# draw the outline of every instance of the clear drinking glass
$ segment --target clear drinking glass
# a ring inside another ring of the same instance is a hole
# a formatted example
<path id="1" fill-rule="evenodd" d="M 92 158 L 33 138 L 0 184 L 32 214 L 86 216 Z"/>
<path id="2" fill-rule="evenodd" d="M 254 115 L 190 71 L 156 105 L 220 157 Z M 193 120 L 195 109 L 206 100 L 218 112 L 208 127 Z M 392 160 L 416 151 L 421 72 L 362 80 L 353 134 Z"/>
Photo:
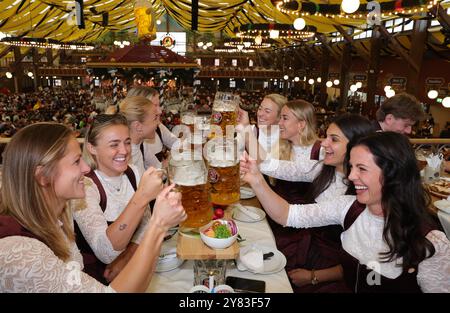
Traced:
<path id="1" fill-rule="evenodd" d="M 177 184 L 177 189 L 182 195 L 182 204 L 187 214 L 187 219 L 180 224 L 180 232 L 198 232 L 198 228 L 206 224 L 211 221 L 213 214 L 212 206 L 209 198 L 207 184 L 207 171 L 203 159 L 194 159 L 192 154 L 185 154 L 183 159 L 183 155 L 177 159 L 172 157 L 169 161 L 168 173 L 170 182 Z"/>
<path id="2" fill-rule="evenodd" d="M 213 275 L 214 285 L 215 286 L 221 285 L 225 284 L 225 280 L 227 265 L 227 260 L 221 259 L 209 259 L 205 260 L 194 260 L 194 285 L 203 285 L 209 288 L 209 277 Z"/>
<path id="3" fill-rule="evenodd" d="M 218 205 L 228 205 L 239 201 L 240 197 L 240 171 L 239 167 L 240 151 L 237 137 L 232 139 L 223 137 L 217 137 L 207 142 L 205 152 L 205 158 L 207 159 L 209 168 L 208 171 L 208 180 L 210 188 L 211 203 Z"/>
<path id="4" fill-rule="evenodd" d="M 227 126 L 232 126 L 233 131 L 237 123 L 237 119 L 240 97 L 231 93 L 217 92 L 214 101 L 212 109 L 211 120 L 211 124 L 219 126 L 221 130 L 222 134 L 217 134 L 218 130 L 211 129 L 212 132 L 214 132 L 214 136 L 223 136 L 227 135 Z"/>

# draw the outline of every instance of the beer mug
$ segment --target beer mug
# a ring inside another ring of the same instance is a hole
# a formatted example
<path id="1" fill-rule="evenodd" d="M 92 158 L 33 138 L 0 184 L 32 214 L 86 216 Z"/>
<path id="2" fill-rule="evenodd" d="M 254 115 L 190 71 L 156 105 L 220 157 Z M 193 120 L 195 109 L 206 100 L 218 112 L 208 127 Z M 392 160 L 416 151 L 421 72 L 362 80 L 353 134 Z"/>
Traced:
<path id="1" fill-rule="evenodd" d="M 187 153 L 181 156 L 190 156 L 185 158 L 182 157 L 177 159 L 173 158 L 169 159 L 169 167 L 168 169 L 170 182 L 176 184 L 178 191 L 180 191 L 182 195 L 182 204 L 187 214 L 187 219 L 180 224 L 180 231 L 185 233 L 193 231 L 198 233 L 198 228 L 206 224 L 212 220 L 213 213 L 212 206 L 209 199 L 207 184 L 207 171 L 203 159 L 192 158 L 193 154 Z"/>
<path id="2" fill-rule="evenodd" d="M 209 163 L 208 179 L 210 190 L 210 196 L 212 204 L 221 205 L 228 205 L 239 201 L 240 197 L 240 173 L 239 164 L 240 152 L 238 139 L 236 138 L 217 137 L 207 142 L 205 149 L 205 157 Z"/>
<path id="3" fill-rule="evenodd" d="M 221 130 L 222 134 L 217 134 L 218 129 L 214 130 L 212 127 L 211 131 L 215 133 L 213 137 L 231 135 L 227 133 L 227 126 L 232 126 L 233 132 L 237 122 L 237 118 L 240 99 L 239 96 L 234 95 L 230 93 L 221 92 L 217 92 L 214 101 L 212 109 L 211 120 L 211 124 L 219 126 Z"/>
<path id="4" fill-rule="evenodd" d="M 189 111 L 185 111 L 187 112 L 182 112 L 180 117 L 181 121 L 181 124 L 186 126 L 189 128 L 190 134 L 193 134 L 194 132 L 194 127 L 196 116 L 195 112 Z"/>

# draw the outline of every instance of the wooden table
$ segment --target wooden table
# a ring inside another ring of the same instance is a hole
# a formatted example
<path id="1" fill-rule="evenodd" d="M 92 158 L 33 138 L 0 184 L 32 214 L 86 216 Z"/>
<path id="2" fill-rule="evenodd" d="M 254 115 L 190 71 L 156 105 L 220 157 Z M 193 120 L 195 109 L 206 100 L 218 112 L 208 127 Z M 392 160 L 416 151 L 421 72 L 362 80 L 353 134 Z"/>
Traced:
<path id="1" fill-rule="evenodd" d="M 230 247 L 226 249 L 214 249 L 210 248 L 204 244 L 199 236 L 188 236 L 181 234 L 178 236 L 177 247 L 177 257 L 184 260 L 213 259 L 236 259 L 239 254 L 239 245 L 237 241 Z M 261 206 L 256 196 L 247 200 L 241 199 L 240 202 L 242 204 L 261 208 Z M 224 213 L 224 217 L 228 219 L 232 219 L 232 208 L 228 207 L 227 208 Z"/>
<path id="2" fill-rule="evenodd" d="M 186 235 L 181 233 L 178 237 L 177 246 L 177 257 L 183 260 L 191 260 L 214 259 L 236 259 L 239 254 L 239 245 L 237 241 L 231 246 L 225 249 L 213 249 L 204 244 L 199 235 Z M 228 206 L 224 213 L 224 217 L 227 219 L 231 219 L 232 211 L 233 210 Z"/>

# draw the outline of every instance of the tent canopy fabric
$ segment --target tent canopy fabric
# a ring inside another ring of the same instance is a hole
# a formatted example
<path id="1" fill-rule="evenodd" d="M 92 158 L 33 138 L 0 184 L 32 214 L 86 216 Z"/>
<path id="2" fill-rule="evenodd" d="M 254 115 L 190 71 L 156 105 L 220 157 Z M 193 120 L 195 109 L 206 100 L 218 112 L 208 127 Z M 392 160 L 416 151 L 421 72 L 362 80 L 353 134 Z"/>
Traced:
<path id="1" fill-rule="evenodd" d="M 92 42 L 108 31 L 135 30 L 134 6 L 135 0 L 84 0 L 84 14 L 85 28 L 81 29 L 67 22 L 74 1 L 62 0 L 2 0 L 0 4 L 0 31 L 15 36 L 26 36 L 40 38 L 50 38 L 63 41 L 71 41 Z M 288 15 L 277 9 L 277 3 L 281 0 L 148 0 L 151 4 L 156 19 L 167 13 L 183 27 L 187 29 L 192 29 L 192 21 L 198 20 L 197 30 L 201 32 L 213 32 L 222 31 L 229 35 L 234 37 L 234 29 L 242 25 L 268 23 L 292 24 L 297 15 L 291 11 Z M 291 0 L 292 4 L 296 2 L 301 4 L 299 13 L 309 14 L 304 16 L 307 25 L 315 26 L 318 32 L 327 34 L 336 31 L 333 25 L 339 24 L 345 27 L 362 27 L 367 23 L 366 18 L 369 12 L 366 6 L 368 1 L 362 0 L 359 11 L 349 16 L 334 14 L 339 11 L 340 0 Z M 408 16 L 414 18 L 420 18 L 414 10 L 427 9 L 428 0 L 378 0 L 382 9 L 388 8 L 386 18 L 395 18 L 396 14 L 389 16 L 388 12 L 403 12 L 401 16 Z M 103 13 L 108 13 L 108 25 L 103 27 Z M 439 0 L 445 8 L 450 6 L 448 2 Z"/>

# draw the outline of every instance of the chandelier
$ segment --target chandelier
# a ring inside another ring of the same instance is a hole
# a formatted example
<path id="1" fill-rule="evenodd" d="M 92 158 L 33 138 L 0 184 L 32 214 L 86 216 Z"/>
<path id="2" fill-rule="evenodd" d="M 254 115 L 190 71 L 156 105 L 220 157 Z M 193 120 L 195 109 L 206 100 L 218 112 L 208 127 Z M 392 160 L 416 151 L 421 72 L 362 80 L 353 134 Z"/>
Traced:
<path id="1" fill-rule="evenodd" d="M 235 28 L 234 32 L 238 38 L 247 38 L 256 39 L 258 43 L 263 42 L 260 40 L 275 39 L 280 39 L 299 40 L 304 41 L 313 38 L 317 29 L 313 26 L 307 25 L 304 29 L 300 30 L 295 29 L 292 24 L 246 24 Z"/>
<path id="2" fill-rule="evenodd" d="M 224 40 L 224 46 L 237 48 L 238 50 L 247 49 L 266 49 L 271 47 L 276 42 L 273 40 L 267 39 L 259 44 L 254 41 L 249 39 L 245 40 L 244 38 L 230 38 Z"/>
<path id="3" fill-rule="evenodd" d="M 16 37 L 4 37 L 0 42 L 0 44 L 11 45 L 9 46 L 29 47 L 49 49 L 77 50 L 82 50 L 86 51 L 94 49 L 94 46 L 83 43 L 65 42 L 57 41 L 59 40 L 40 38 Z"/>

